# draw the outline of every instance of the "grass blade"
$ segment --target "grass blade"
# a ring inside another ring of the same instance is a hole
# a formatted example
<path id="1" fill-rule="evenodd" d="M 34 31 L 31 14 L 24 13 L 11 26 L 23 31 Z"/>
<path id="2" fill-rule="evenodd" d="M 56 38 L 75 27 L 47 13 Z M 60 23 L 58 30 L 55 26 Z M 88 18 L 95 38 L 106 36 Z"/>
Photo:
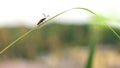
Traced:
<path id="1" fill-rule="evenodd" d="M 5 47 L 5 48 L 0 51 L 0 55 L 5 52 L 5 51 L 11 47 L 17 42 L 23 38 L 31 33 L 35 30 L 41 27 L 42 27 L 42 25 L 46 23 L 60 15 L 68 11 L 76 9 L 82 9 L 87 11 L 93 14 L 96 14 L 94 12 L 86 8 L 82 8 L 78 7 L 79 8 L 75 8 L 69 9 L 57 14 L 57 15 L 54 16 L 44 22 L 43 22 L 37 26 L 27 32 L 21 36 L 19 37 L 11 43 Z"/>

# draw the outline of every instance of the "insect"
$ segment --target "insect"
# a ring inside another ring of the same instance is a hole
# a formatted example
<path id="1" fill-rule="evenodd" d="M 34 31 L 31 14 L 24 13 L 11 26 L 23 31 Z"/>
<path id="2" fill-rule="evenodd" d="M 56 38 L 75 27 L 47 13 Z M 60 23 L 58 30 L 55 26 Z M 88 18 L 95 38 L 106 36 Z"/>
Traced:
<path id="1" fill-rule="evenodd" d="M 43 14 L 44 18 L 40 19 L 38 23 L 36 24 L 38 25 L 44 21 L 45 21 L 48 16 L 49 18 L 49 15 L 46 16 L 43 12 Z"/>

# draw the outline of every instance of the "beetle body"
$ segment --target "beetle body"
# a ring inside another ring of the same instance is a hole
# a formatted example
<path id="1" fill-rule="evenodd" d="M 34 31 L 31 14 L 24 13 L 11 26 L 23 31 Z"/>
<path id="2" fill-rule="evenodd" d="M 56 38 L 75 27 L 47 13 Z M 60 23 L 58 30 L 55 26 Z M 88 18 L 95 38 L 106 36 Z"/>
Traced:
<path id="1" fill-rule="evenodd" d="M 48 16 L 49 18 L 49 15 L 46 16 L 43 12 L 44 18 L 40 19 L 38 23 L 36 24 L 38 25 L 44 21 L 45 21 Z"/>
<path id="2" fill-rule="evenodd" d="M 46 18 L 42 18 L 37 24 L 38 25 L 44 21 L 46 20 Z"/>

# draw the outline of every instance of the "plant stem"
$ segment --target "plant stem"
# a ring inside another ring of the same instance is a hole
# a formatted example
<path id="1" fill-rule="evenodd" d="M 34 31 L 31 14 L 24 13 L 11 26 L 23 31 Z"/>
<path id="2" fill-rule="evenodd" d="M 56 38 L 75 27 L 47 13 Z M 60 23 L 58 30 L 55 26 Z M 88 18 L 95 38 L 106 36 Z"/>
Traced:
<path id="1" fill-rule="evenodd" d="M 35 27 L 34 29 L 32 29 L 27 32 L 21 36 L 19 37 L 14 41 L 7 46 L 2 50 L 0 51 L 0 55 L 4 52 L 9 48 L 15 44 L 15 43 L 23 38 L 36 29 Z"/>
<path id="2" fill-rule="evenodd" d="M 93 28 L 92 37 L 90 43 L 90 47 L 89 54 L 87 62 L 85 66 L 85 68 L 92 68 L 93 61 L 95 50 L 97 45 L 98 39 L 99 31 L 95 29 L 95 31 Z"/>
<path id="3" fill-rule="evenodd" d="M 78 8 L 75 8 L 69 9 L 57 14 L 44 22 L 43 22 L 36 27 L 30 30 L 21 36 L 17 38 L 17 39 L 5 47 L 5 48 L 0 51 L 0 55 L 4 52 L 11 47 L 17 42 L 32 32 L 37 29 L 41 27 L 51 20 L 62 14 L 71 10 L 78 9 L 80 10 L 81 9 L 89 12 L 95 15 L 96 15 L 94 12 L 86 8 L 76 7 Z"/>

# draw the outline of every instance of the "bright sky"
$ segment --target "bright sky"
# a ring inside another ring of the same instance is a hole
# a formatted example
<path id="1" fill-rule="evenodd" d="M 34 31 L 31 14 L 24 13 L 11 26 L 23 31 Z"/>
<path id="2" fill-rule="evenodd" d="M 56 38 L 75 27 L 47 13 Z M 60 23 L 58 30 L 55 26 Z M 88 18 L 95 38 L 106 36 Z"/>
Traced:
<path id="1" fill-rule="evenodd" d="M 42 14 L 42 13 L 46 13 L 45 14 L 50 16 L 51 17 L 56 14 L 67 9 L 73 8 L 76 7 L 82 7 L 90 9 L 95 12 L 100 13 L 106 14 L 107 13 L 111 11 L 109 10 L 114 10 L 118 12 L 119 14 L 120 10 L 120 3 L 119 5 L 120 1 L 118 0 L 0 0 L 0 27 L 1 27 L 9 25 L 27 25 L 29 26 L 34 25 L 32 26 L 36 25 L 36 24 L 40 19 L 44 17 Z M 66 13 L 67 14 L 59 17 L 57 18 L 62 19 L 64 19 L 62 18 L 69 20 L 70 18 L 70 20 L 74 19 L 76 20 L 80 18 L 80 17 L 84 19 L 85 17 L 89 16 L 89 13 L 86 13 L 86 11 L 81 10 L 81 14 L 78 14 L 79 11 L 73 11 Z"/>

